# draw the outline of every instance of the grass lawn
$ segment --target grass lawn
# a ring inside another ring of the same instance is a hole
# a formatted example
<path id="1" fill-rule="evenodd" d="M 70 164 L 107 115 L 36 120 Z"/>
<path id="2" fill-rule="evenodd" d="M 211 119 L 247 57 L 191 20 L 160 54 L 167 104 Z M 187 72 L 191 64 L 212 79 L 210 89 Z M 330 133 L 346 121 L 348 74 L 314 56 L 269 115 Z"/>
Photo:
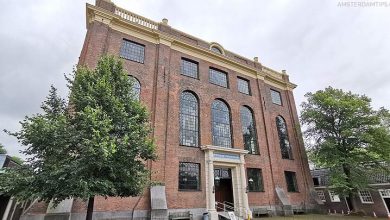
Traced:
<path id="1" fill-rule="evenodd" d="M 376 218 L 370 217 L 364 216 L 366 217 L 354 216 L 332 215 L 326 215 L 312 214 L 308 214 L 306 215 L 297 215 L 289 217 L 279 217 L 281 216 L 271 217 L 255 218 L 254 220 L 300 220 L 356 220 L 360 219 L 365 220 L 384 219 L 388 219 L 386 218 Z"/>

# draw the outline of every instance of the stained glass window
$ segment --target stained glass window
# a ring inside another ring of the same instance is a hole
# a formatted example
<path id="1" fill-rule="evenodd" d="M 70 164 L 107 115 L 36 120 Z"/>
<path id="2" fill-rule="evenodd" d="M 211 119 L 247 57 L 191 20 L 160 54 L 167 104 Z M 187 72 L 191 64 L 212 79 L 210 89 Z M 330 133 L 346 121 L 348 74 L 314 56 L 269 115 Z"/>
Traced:
<path id="1" fill-rule="evenodd" d="M 259 153 L 257 139 L 257 134 L 255 126 L 254 119 L 252 112 L 248 107 L 242 106 L 240 110 L 241 120 L 242 129 L 244 145 L 244 149 L 249 151 L 250 154 L 257 154 Z"/>
<path id="2" fill-rule="evenodd" d="M 276 119 L 276 125 L 278 133 L 279 138 L 279 142 L 281 150 L 282 158 L 285 159 L 293 159 L 292 154 L 291 146 L 289 140 L 286 122 L 285 121 L 283 117 L 279 116 L 277 116 Z"/>
<path id="3" fill-rule="evenodd" d="M 198 163 L 180 162 L 179 165 L 179 190 L 200 190 L 200 164 Z"/>
<path id="4" fill-rule="evenodd" d="M 181 68 L 181 74 L 187 76 L 194 78 L 198 78 L 198 63 L 186 59 L 182 59 Z"/>
<path id="5" fill-rule="evenodd" d="M 210 68 L 209 71 L 209 79 L 210 83 L 221 86 L 227 88 L 228 85 L 227 80 L 227 74 L 221 71 L 214 69 Z"/>
<path id="6" fill-rule="evenodd" d="M 250 92 L 249 81 L 241 78 L 237 78 L 237 82 L 238 90 L 239 92 L 245 94 L 250 95 Z"/>
<path id="7" fill-rule="evenodd" d="M 232 147 L 231 142 L 231 131 L 230 118 L 230 114 L 229 110 L 227 106 L 223 101 L 219 100 L 215 100 L 212 104 L 212 133 L 213 145 L 218 146 L 229 148 L 231 148 Z"/>
<path id="8" fill-rule="evenodd" d="M 134 76 L 129 76 L 132 81 L 133 79 L 133 88 L 132 88 L 135 99 L 139 101 L 140 99 L 141 87 L 140 83 L 137 78 L 133 77 Z"/>
<path id="9" fill-rule="evenodd" d="M 271 93 L 271 98 L 273 103 L 278 105 L 282 105 L 281 95 L 280 92 L 271 89 L 270 91 Z"/>
<path id="10" fill-rule="evenodd" d="M 142 45 L 128 40 L 123 39 L 122 45 L 120 51 L 120 57 L 123 58 L 133 61 L 141 63 L 144 63 L 145 49 L 146 48 Z"/>
<path id="11" fill-rule="evenodd" d="M 199 132 L 199 116 L 198 111 L 199 107 L 198 105 L 198 101 L 194 94 L 190 92 L 184 92 L 181 94 L 180 105 L 180 144 L 187 146 L 198 146 Z"/>

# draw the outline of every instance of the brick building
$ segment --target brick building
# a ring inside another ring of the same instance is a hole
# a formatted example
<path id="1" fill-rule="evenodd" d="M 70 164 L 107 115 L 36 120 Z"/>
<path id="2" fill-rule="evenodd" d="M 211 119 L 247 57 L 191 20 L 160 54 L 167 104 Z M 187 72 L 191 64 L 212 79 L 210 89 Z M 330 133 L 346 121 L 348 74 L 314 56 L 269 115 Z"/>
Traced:
<path id="1" fill-rule="evenodd" d="M 130 76 L 135 78 L 137 83 L 134 88 L 138 93 L 140 101 L 149 109 L 157 147 L 158 160 L 147 163 L 152 172 L 151 180 L 161 184 L 145 190 L 142 196 L 129 198 L 95 198 L 94 218 L 155 218 L 179 212 L 191 211 L 194 218 L 199 219 L 204 212 L 209 212 L 212 219 L 217 219 L 217 212 L 227 207 L 235 210 L 236 214 L 245 218 L 255 209 L 279 214 L 292 215 L 294 210 L 306 211 L 314 208 L 316 204 L 315 195 L 305 151 L 298 128 L 298 118 L 292 90 L 297 86 L 290 82 L 286 71 L 278 72 L 264 66 L 255 58 L 250 60 L 227 50 L 217 43 L 210 43 L 172 28 L 164 18 L 161 22 L 155 22 L 118 7 L 109 0 L 97 0 L 95 6 L 87 4 L 86 14 L 87 32 L 79 63 L 94 68 L 101 54 L 113 54 L 121 58 Z M 68 214 L 73 219 L 84 218 L 86 206 L 84 202 L 74 199 L 63 203 L 57 211 L 49 208 L 44 204 L 36 204 L 25 217 L 43 218 L 46 214 Z"/>
<path id="2" fill-rule="evenodd" d="M 366 189 L 359 190 L 351 202 L 353 202 L 356 211 L 369 216 L 388 217 L 390 214 L 390 176 L 383 171 L 371 176 L 369 187 Z M 331 213 L 348 213 L 350 210 L 350 205 L 346 197 L 339 195 L 330 187 L 329 178 L 329 169 L 313 169 L 311 172 L 315 189 L 319 199 L 324 203 L 323 209 L 324 209 Z"/>

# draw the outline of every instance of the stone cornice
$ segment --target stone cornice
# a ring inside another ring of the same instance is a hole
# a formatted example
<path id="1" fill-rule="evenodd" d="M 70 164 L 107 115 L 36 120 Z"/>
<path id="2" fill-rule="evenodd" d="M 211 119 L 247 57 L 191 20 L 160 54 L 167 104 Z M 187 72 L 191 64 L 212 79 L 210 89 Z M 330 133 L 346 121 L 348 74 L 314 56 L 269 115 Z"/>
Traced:
<path id="1" fill-rule="evenodd" d="M 213 63 L 247 76 L 265 81 L 265 83 L 283 90 L 293 90 L 296 86 L 296 85 L 282 78 L 283 74 L 266 67 L 260 69 L 239 63 L 231 58 L 224 55 L 215 53 L 207 48 L 205 48 L 187 43 L 177 37 L 156 29 L 150 28 L 137 23 L 126 20 L 120 16 L 104 9 L 88 4 L 86 5 L 86 15 L 87 29 L 91 22 L 95 21 L 103 23 L 107 25 L 114 30 L 130 35 L 155 44 L 163 44 L 168 46 L 175 50 Z M 140 16 L 143 19 L 147 19 Z"/>

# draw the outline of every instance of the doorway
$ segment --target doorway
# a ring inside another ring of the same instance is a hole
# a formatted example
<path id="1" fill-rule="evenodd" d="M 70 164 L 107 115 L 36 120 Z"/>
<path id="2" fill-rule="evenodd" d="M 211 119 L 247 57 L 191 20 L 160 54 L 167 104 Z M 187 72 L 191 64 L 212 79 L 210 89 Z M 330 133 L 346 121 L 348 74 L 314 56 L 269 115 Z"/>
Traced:
<path id="1" fill-rule="evenodd" d="M 378 190 L 380 194 L 386 208 L 387 209 L 387 213 L 390 214 L 390 189 L 382 189 Z"/>
<path id="2" fill-rule="evenodd" d="M 230 168 L 215 168 L 214 171 L 215 194 L 216 207 L 217 211 L 234 211 L 234 207 L 233 188 L 231 170 Z"/>

